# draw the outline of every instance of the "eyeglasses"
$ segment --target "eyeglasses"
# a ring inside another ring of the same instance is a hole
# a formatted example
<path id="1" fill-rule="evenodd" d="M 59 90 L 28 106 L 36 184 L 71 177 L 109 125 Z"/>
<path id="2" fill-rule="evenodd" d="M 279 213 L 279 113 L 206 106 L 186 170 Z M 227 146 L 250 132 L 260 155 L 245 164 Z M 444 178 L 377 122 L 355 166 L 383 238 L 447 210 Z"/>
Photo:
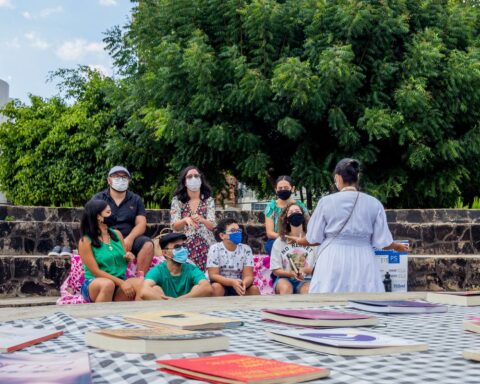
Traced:
<path id="1" fill-rule="evenodd" d="M 186 245 L 183 243 L 179 244 L 174 245 L 172 248 L 164 248 L 167 250 L 171 250 L 184 248 L 183 247 Z"/>
<path id="2" fill-rule="evenodd" d="M 200 175 L 198 174 L 189 174 L 191 175 L 187 175 L 186 178 L 186 179 L 199 178 L 200 178 Z"/>
<path id="3" fill-rule="evenodd" d="M 231 229 L 233 230 L 225 231 L 226 234 L 241 233 L 242 233 L 242 229 Z"/>

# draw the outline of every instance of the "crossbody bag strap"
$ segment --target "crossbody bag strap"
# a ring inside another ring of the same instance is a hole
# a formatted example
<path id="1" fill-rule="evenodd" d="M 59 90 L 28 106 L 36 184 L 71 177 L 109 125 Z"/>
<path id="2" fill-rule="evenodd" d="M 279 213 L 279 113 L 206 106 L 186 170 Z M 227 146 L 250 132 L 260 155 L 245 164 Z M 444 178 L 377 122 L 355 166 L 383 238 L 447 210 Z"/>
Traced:
<path id="1" fill-rule="evenodd" d="M 313 265 L 312 275 L 312 277 L 318 260 L 320 256 L 325 250 L 342 232 L 350 220 L 352 216 L 358 201 L 361 192 L 357 192 L 357 195 L 353 206 L 348 217 L 347 218 L 340 229 L 331 239 L 325 247 L 321 250 L 316 259 L 314 266 Z"/>

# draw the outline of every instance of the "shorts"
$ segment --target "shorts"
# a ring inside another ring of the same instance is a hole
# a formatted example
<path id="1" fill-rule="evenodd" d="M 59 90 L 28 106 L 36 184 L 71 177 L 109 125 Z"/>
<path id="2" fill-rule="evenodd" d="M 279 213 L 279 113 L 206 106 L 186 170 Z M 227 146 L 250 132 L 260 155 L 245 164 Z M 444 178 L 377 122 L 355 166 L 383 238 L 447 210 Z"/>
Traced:
<path id="1" fill-rule="evenodd" d="M 132 250 L 131 251 L 136 257 L 144 245 L 145 243 L 149 241 L 153 243 L 153 241 L 147 236 L 142 235 L 142 236 L 137 237 L 134 241 L 132 246 Z"/>
<path id="2" fill-rule="evenodd" d="M 273 289 L 275 293 L 276 291 L 276 287 L 279 281 L 283 279 L 284 280 L 288 280 L 291 284 L 293 288 L 293 293 L 295 294 L 299 293 L 301 288 L 305 283 L 309 283 L 311 279 L 306 279 L 302 281 L 292 278 L 279 278 L 277 277 L 273 284 Z"/>
<path id="3" fill-rule="evenodd" d="M 85 279 L 81 287 L 81 294 L 84 299 L 89 303 L 93 302 L 90 296 L 89 295 L 89 286 L 95 279 L 96 278 L 93 278 L 89 279 Z M 114 296 L 118 288 L 119 290 L 119 286 L 115 286 L 115 288 L 113 296 Z M 120 277 L 124 280 L 126 280 L 125 276 L 124 278 Z"/>

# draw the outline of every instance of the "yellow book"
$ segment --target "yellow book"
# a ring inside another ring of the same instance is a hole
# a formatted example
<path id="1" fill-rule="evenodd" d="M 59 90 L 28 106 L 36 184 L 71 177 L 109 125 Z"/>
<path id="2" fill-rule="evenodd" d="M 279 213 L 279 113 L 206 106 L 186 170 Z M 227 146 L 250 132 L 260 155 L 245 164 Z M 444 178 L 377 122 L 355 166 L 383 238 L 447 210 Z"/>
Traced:
<path id="1" fill-rule="evenodd" d="M 137 323 L 152 327 L 161 326 L 167 326 L 187 330 L 211 330 L 237 327 L 243 325 L 242 321 L 238 319 L 226 318 L 202 314 L 201 313 L 174 311 L 155 311 L 157 312 L 139 313 L 124 316 L 124 319 L 129 322 Z"/>

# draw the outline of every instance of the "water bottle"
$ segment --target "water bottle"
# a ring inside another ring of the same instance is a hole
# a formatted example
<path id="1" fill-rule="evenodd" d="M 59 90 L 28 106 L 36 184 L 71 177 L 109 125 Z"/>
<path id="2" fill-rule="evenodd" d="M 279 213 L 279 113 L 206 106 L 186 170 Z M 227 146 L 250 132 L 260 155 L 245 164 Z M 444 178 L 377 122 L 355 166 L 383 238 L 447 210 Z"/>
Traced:
<path id="1" fill-rule="evenodd" d="M 385 289 L 386 292 L 392 292 L 392 281 L 389 272 L 386 272 L 385 277 L 383 281 L 383 282 Z"/>

